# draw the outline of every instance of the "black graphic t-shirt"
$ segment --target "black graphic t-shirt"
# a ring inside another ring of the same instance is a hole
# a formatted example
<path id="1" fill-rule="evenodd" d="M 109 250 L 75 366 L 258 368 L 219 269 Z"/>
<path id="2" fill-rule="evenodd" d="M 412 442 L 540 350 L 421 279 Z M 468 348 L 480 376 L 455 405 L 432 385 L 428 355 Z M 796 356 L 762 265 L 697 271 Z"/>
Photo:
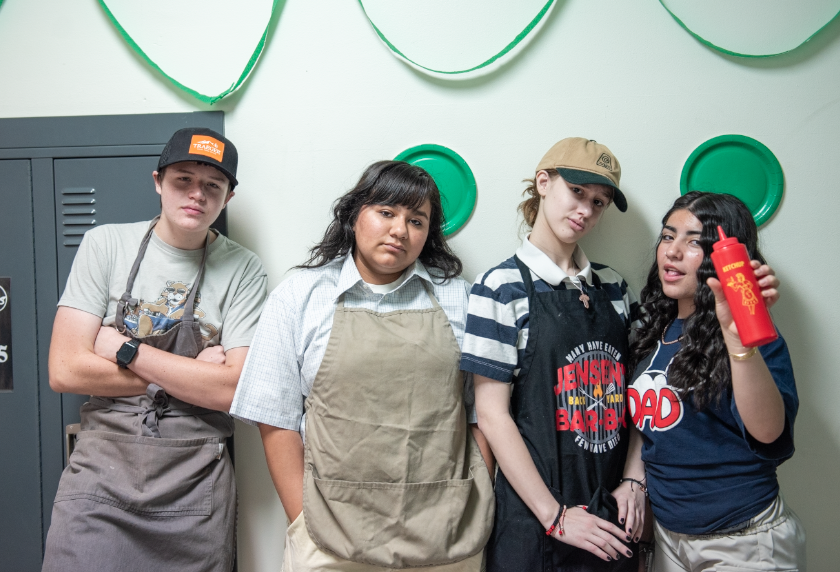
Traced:
<path id="1" fill-rule="evenodd" d="M 690 394 L 682 402 L 677 391 L 668 385 L 668 369 L 681 344 L 658 344 L 656 350 L 637 367 L 627 393 L 628 408 L 634 424 L 642 431 L 644 443 L 642 457 L 645 463 L 651 503 L 655 517 L 668 530 L 685 534 L 705 534 L 742 524 L 766 508 L 778 494 L 776 467 L 793 454 L 793 425 L 798 408 L 798 400 L 790 357 L 782 336 L 759 349 L 784 400 L 786 419 L 783 434 L 772 444 L 762 444 L 748 434 L 740 417 L 731 390 L 703 411 L 696 411 Z M 665 335 L 666 342 L 676 340 L 682 334 L 683 320 L 676 320 Z"/>
<path id="2" fill-rule="evenodd" d="M 567 363 L 557 370 L 557 384 L 554 391 L 557 396 L 556 405 L 556 430 L 575 434 L 575 444 L 585 450 L 594 453 L 603 453 L 615 448 L 626 429 L 624 391 L 625 369 L 621 354 L 616 348 L 597 340 L 582 343 L 564 357 Z"/>

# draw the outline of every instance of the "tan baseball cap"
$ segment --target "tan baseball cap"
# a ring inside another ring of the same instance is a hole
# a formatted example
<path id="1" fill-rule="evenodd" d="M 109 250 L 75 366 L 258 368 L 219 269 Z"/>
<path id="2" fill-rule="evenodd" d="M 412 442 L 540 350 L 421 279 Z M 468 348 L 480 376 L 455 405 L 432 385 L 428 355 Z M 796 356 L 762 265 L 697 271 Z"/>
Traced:
<path id="1" fill-rule="evenodd" d="M 574 137 L 564 139 L 553 145 L 538 164 L 536 171 L 555 169 L 565 181 L 577 185 L 594 184 L 602 184 L 614 188 L 614 196 L 613 201 L 618 209 L 624 213 L 627 209 L 626 199 L 619 187 L 621 168 L 617 159 L 605 145 L 583 138 Z"/>

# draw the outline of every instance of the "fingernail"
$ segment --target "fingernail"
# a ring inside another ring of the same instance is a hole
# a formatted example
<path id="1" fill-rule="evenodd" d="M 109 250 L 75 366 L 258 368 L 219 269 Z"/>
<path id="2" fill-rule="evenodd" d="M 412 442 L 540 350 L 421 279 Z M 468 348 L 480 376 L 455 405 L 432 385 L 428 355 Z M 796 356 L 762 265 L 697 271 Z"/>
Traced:
<path id="1" fill-rule="evenodd" d="M 607 560 L 610 561 L 612 560 L 611 557 L 607 556 Z"/>
<path id="2" fill-rule="evenodd" d="M 631 537 L 628 535 L 626 535 L 626 539 L 628 542 L 631 541 Z"/>
<path id="3" fill-rule="evenodd" d="M 629 528 L 628 530 L 631 534 L 632 532 L 632 528 Z"/>
<path id="4" fill-rule="evenodd" d="M 628 557 L 632 557 L 632 552 L 628 550 L 627 553 L 626 553 Z"/>
<path id="5" fill-rule="evenodd" d="M 621 520 L 620 518 L 620 523 L 623 524 L 624 524 L 625 520 L 623 517 Z"/>

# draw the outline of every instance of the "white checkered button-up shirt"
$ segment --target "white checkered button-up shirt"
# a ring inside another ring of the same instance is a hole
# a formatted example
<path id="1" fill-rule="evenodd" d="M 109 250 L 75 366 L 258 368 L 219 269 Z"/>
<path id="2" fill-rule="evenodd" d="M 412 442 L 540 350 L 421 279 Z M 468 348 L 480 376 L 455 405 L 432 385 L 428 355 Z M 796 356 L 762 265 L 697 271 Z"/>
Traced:
<path id="1" fill-rule="evenodd" d="M 319 268 L 301 270 L 280 284 L 270 295 L 264 307 L 242 371 L 230 412 L 235 417 L 251 424 L 260 423 L 303 432 L 304 401 L 310 393 L 328 344 L 339 295 L 345 293 L 345 307 L 359 307 L 379 312 L 427 309 L 433 305 L 421 281 L 430 285 L 439 304 L 446 314 L 460 348 L 463 343 L 470 285 L 461 278 L 452 279 L 443 284 L 418 261 L 407 269 L 405 280 L 394 290 L 385 294 L 374 293 L 363 280 L 351 256 L 338 258 Z M 465 399 L 469 422 L 475 423 L 474 400 L 471 375 L 465 375 Z"/>

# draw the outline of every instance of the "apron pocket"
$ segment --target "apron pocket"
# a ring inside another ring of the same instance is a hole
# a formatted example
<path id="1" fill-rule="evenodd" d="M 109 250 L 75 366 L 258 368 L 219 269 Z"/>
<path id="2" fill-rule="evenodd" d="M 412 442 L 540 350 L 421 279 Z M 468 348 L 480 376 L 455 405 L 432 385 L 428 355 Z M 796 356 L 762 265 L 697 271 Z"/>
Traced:
<path id="1" fill-rule="evenodd" d="M 210 516 L 212 509 L 213 471 L 223 446 L 219 438 L 179 439 L 166 439 L 126 435 L 95 431 L 82 431 L 61 479 L 55 502 L 84 498 L 111 505 L 120 509 L 140 514 L 164 517 L 169 516 Z"/>
<path id="2" fill-rule="evenodd" d="M 310 465 L 306 471 L 304 487 L 304 521 L 313 540 L 320 548 L 347 560 L 384 567 L 399 568 L 441 564 L 462 560 L 478 552 L 487 540 L 482 527 L 470 526 L 483 516 L 474 513 L 481 512 L 488 503 L 479 500 L 480 495 L 473 478 L 420 483 L 357 482 L 318 479 Z"/>

